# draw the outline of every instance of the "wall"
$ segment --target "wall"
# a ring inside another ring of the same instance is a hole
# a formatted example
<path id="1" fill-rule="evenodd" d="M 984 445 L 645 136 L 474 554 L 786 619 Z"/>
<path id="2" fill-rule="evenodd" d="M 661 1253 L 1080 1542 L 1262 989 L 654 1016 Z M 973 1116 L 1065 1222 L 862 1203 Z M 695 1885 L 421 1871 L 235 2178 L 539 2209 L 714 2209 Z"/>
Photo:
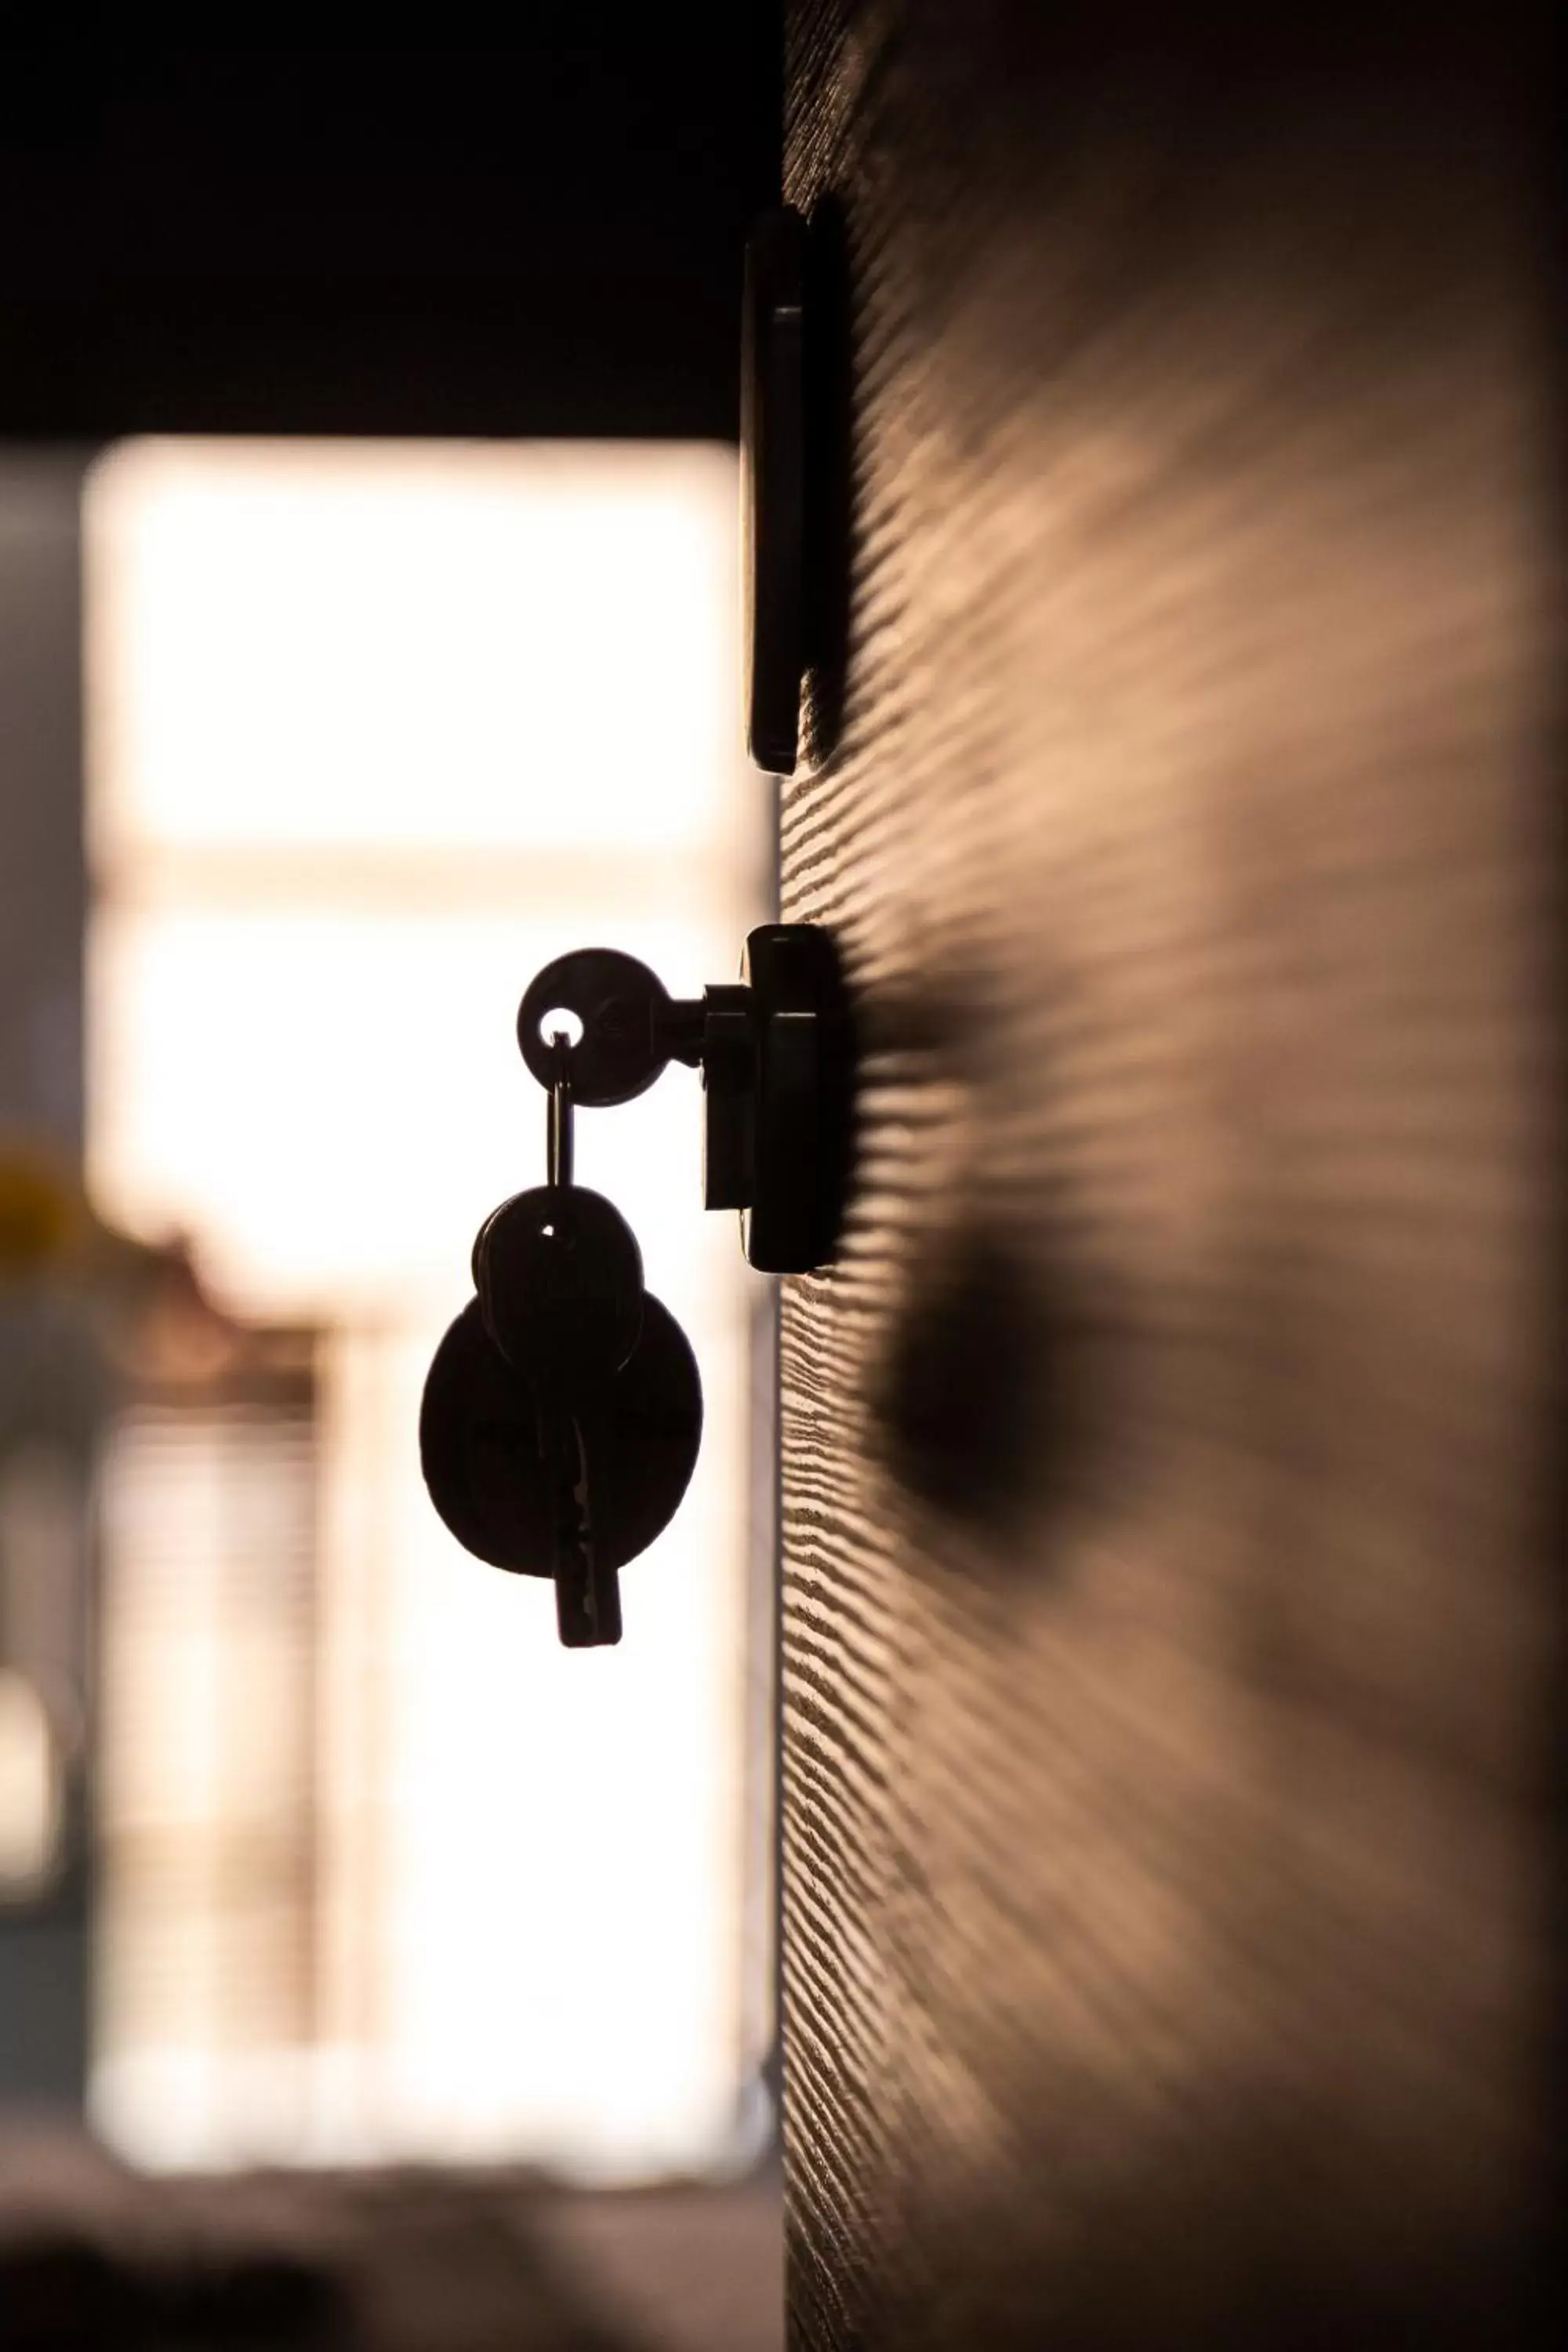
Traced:
<path id="1" fill-rule="evenodd" d="M 798 2346 L 1251 2344 L 1519 2341 L 1550 2171 L 1554 1798 L 1562 1600 L 1557 1558 L 1559 752 L 1544 287 L 1531 61 L 1506 18 L 1279 17 L 798 0 L 790 26 L 786 192 L 842 235 L 851 291 L 853 521 L 848 677 L 837 752 L 784 793 L 784 913 L 838 929 L 859 990 L 867 1045 L 858 1199 L 841 1266 L 787 1286 L 784 1318 L 786 2066 L 792 2328 Z"/>

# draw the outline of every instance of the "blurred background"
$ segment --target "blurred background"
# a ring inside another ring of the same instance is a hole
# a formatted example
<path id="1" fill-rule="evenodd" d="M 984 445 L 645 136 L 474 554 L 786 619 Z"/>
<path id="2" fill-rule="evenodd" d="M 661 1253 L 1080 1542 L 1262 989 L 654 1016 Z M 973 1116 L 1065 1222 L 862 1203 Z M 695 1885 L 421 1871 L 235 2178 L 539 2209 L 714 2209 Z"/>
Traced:
<path id="1" fill-rule="evenodd" d="M 114 2295 L 146 2298 L 150 2243 L 166 2298 L 190 2243 L 280 2341 L 322 2340 L 343 2273 L 455 2232 L 487 2243 L 402 2342 L 589 2341 L 771 2343 L 779 2336 L 773 2084 L 771 1288 L 744 1267 L 731 1220 L 700 1216 L 698 1081 L 679 1070 L 633 1107 L 581 1120 L 580 1173 L 617 1200 L 703 1365 L 708 1420 L 699 1475 L 671 1529 L 626 1576 L 625 1645 L 580 1658 L 556 1647 L 550 1586 L 495 1576 L 447 1538 L 420 1486 L 414 1423 L 428 1355 L 466 1296 L 472 1233 L 496 1201 L 542 1178 L 542 1100 L 515 1053 L 514 1005 L 532 971 L 566 946 L 613 941 L 686 993 L 732 973 L 744 931 L 772 904 L 773 803 L 742 758 L 737 707 L 735 357 L 744 231 L 778 186 L 778 25 L 765 8 L 682 36 L 542 7 L 508 46 L 331 56 L 47 42 L 15 63 L 0 115 L 0 2262 L 14 2309 L 105 2331 Z"/>

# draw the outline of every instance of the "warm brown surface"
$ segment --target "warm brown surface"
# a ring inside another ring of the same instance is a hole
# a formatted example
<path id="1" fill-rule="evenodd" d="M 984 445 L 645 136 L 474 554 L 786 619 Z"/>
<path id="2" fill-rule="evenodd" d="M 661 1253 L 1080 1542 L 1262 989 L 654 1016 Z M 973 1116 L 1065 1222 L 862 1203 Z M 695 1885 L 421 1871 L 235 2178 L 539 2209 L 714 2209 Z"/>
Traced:
<path id="1" fill-rule="evenodd" d="M 777 2180 L 765 2177 L 728 2187 L 597 2195 L 549 2189 L 508 2173 L 263 2174 L 153 2181 L 127 2173 L 82 2139 L 24 2127 L 0 2131 L 0 2346 L 12 2352 L 153 2352 L 184 2345 L 215 2352 L 778 2352 L 783 2341 L 782 2239 Z"/>
<path id="2" fill-rule="evenodd" d="M 596 2307 L 618 2316 L 649 2352 L 784 2352 L 783 2229 L 779 2184 L 775 2175 L 728 2189 L 658 2190 L 626 2196 L 574 2196 L 543 2200 L 539 2224 L 556 2257 L 592 2287 Z"/>
<path id="3" fill-rule="evenodd" d="M 1548 2072 L 1551 1741 L 1558 1711 L 1558 617 L 1546 586 L 1551 445 L 1531 116 L 1476 29 L 1282 12 L 1209 30 L 1212 11 L 1054 10 L 1027 0 L 801 0 L 793 12 L 788 193 L 843 204 L 855 296 L 857 530 L 846 742 L 827 772 L 784 793 L 784 915 L 841 929 L 868 1029 L 861 1192 L 841 1268 L 788 1286 L 784 1319 L 787 2089 L 794 2341 L 806 2347 L 1289 2345 L 1522 2341 L 1515 2243 L 1536 2219 Z"/>

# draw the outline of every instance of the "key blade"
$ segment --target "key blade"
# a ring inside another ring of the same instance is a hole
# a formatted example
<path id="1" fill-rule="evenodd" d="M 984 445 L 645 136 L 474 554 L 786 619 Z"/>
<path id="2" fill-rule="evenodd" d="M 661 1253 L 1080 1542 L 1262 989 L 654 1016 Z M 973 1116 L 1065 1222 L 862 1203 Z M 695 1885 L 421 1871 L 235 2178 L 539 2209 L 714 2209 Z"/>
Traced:
<path id="1" fill-rule="evenodd" d="M 614 1569 L 600 1564 L 595 1545 L 589 1475 L 589 1445 L 584 1426 L 577 1418 L 552 1418 L 549 1427 L 559 1475 L 555 1584 L 559 1638 L 564 1647 L 612 1646 L 621 1640 L 622 1623 L 618 1578 Z"/>
<path id="2" fill-rule="evenodd" d="M 558 1574 L 555 1580 L 558 1633 L 562 1645 L 571 1649 L 619 1644 L 623 1632 L 618 1574 L 614 1570 L 593 1567 L 587 1576 L 578 1572 Z"/>

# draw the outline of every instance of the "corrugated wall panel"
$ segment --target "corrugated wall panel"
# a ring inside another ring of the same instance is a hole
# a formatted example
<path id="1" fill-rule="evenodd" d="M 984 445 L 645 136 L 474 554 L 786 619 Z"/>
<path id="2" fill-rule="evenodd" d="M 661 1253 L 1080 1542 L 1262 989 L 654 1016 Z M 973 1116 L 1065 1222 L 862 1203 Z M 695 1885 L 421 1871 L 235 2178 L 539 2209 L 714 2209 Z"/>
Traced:
<path id="1" fill-rule="evenodd" d="M 1557 1415 L 1560 779 L 1546 320 L 1527 63 L 1505 23 L 1278 18 L 801 0 L 791 20 L 786 186 L 798 205 L 841 207 L 853 299 L 853 625 L 842 747 L 784 793 L 784 911 L 840 929 L 868 1033 L 861 1185 L 843 1265 L 787 1286 L 784 1322 L 786 2058 L 792 2324 L 798 2347 L 1250 2343 L 1519 2340 L 1521 2284 L 1548 2175 L 1554 1723 L 1561 1690 Z"/>

